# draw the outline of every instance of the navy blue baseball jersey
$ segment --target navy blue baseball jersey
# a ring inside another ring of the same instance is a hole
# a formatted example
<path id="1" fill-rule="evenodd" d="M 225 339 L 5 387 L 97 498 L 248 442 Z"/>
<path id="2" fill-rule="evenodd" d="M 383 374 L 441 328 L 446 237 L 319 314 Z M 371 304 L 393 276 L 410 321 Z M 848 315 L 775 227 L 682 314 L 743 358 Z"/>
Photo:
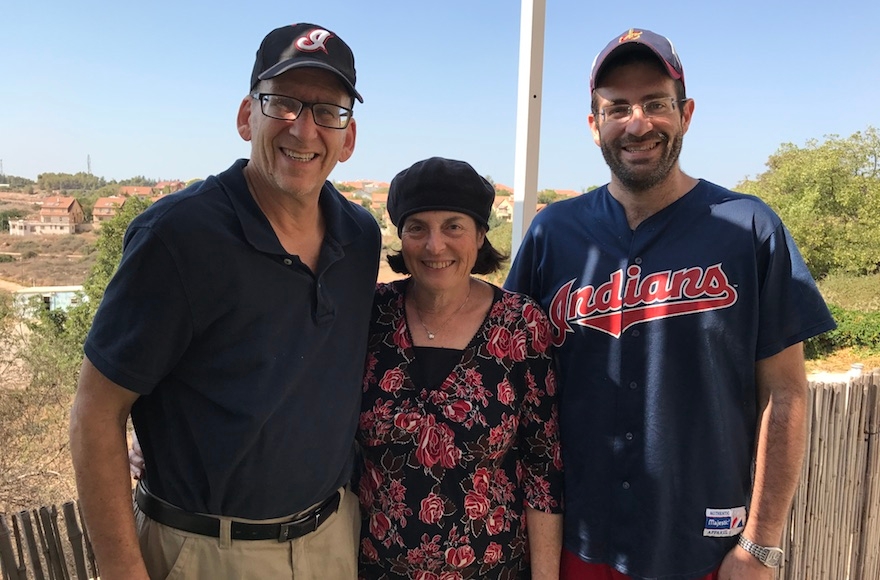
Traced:
<path id="1" fill-rule="evenodd" d="M 624 211 L 605 186 L 574 199 L 551 204 L 537 215 L 514 262 L 505 287 L 533 296 L 546 310 L 551 321 L 560 381 L 560 415 L 566 487 L 565 547 L 588 562 L 605 563 L 636 578 L 688 579 L 714 571 L 744 526 L 751 489 L 751 471 L 757 419 L 756 362 L 835 326 L 834 322 L 795 245 L 779 218 L 761 200 L 700 181 L 691 191 L 631 230 Z"/>

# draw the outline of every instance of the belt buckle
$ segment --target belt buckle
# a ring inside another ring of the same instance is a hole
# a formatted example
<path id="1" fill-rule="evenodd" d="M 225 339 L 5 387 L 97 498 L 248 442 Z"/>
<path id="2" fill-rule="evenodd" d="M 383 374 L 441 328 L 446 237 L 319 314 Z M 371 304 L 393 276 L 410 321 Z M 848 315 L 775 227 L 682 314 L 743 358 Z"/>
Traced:
<path id="1" fill-rule="evenodd" d="M 314 510 L 313 514 L 309 514 L 297 520 L 280 524 L 280 528 L 278 541 L 283 542 L 311 533 L 317 530 L 320 524 L 320 517 L 324 508 L 319 506 Z M 294 529 L 309 523 L 312 522 L 311 529 L 304 530 L 302 529 L 296 530 L 302 532 L 296 536 L 291 533 Z"/>

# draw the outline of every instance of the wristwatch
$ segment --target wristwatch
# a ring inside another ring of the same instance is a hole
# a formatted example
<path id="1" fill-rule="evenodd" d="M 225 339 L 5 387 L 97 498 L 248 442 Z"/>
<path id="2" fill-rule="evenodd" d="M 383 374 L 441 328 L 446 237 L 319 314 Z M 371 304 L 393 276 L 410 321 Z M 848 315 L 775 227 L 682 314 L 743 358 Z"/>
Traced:
<path id="1" fill-rule="evenodd" d="M 783 550 L 777 547 L 767 547 L 759 545 L 747 539 L 741 533 L 738 539 L 738 545 L 754 557 L 766 567 L 777 568 L 782 561 L 784 554 Z"/>

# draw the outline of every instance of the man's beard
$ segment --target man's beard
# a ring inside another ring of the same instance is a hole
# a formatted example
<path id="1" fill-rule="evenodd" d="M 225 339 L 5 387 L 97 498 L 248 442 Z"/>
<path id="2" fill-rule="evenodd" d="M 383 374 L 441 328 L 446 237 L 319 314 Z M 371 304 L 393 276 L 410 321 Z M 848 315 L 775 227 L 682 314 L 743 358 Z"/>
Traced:
<path id="1" fill-rule="evenodd" d="M 664 133 L 652 133 L 638 139 L 617 140 L 611 143 L 600 138 L 600 145 L 603 156 L 612 173 L 624 187 L 631 191 L 638 192 L 647 190 L 663 182 L 668 176 L 678 161 L 682 146 L 682 137 L 680 133 L 671 137 Z M 627 146 L 659 138 L 660 142 L 657 147 L 666 147 L 665 154 L 652 166 L 645 165 L 629 164 L 621 159 L 621 152 L 622 146 Z"/>

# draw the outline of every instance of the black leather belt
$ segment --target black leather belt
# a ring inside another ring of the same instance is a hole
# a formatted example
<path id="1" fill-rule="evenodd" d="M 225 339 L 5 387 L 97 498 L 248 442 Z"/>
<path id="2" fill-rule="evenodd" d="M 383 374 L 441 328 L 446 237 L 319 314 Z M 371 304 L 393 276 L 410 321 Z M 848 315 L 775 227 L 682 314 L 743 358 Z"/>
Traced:
<path id="1" fill-rule="evenodd" d="M 231 521 L 231 538 L 235 540 L 262 540 L 275 539 L 280 542 L 291 540 L 313 532 L 333 514 L 338 510 L 341 494 L 337 491 L 317 506 L 290 522 L 266 524 Z M 152 495 L 139 482 L 135 495 L 136 502 L 142 512 L 157 522 L 176 529 L 210 537 L 220 537 L 220 519 L 207 515 L 196 514 L 184 511 Z"/>

